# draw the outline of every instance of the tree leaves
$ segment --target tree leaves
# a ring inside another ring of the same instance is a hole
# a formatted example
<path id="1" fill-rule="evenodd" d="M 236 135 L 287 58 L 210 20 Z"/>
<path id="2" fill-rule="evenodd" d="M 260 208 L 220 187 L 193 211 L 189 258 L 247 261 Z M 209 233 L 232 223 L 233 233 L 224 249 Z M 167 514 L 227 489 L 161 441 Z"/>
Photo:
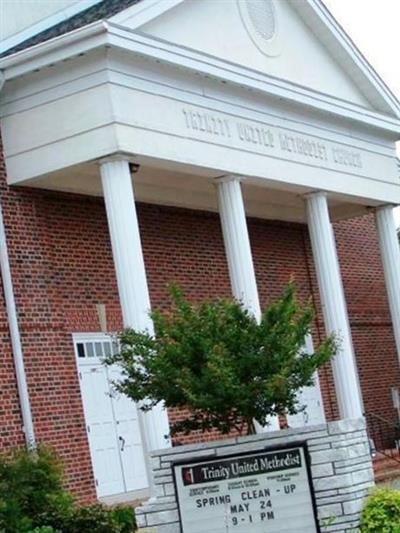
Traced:
<path id="1" fill-rule="evenodd" d="M 166 314 L 156 309 L 151 315 L 154 323 L 155 335 L 126 329 L 119 336 L 121 351 L 107 359 L 107 364 L 119 364 L 123 370 L 123 379 L 116 385 L 117 389 L 141 405 L 141 409 L 147 410 L 161 401 L 169 408 L 186 408 L 192 413 L 187 418 L 172 425 L 171 433 L 216 429 L 226 434 L 234 429 L 252 431 L 254 419 L 262 426 L 266 425 L 268 417 L 287 412 L 294 414 L 303 408 L 297 404 L 297 392 L 303 387 L 312 385 L 314 372 L 333 357 L 337 350 L 337 342 L 332 336 L 325 339 L 313 354 L 307 353 L 304 346 L 305 338 L 310 332 L 314 311 L 310 304 L 304 306 L 299 303 L 295 284 L 291 282 L 285 289 L 281 297 L 266 309 L 260 323 L 236 300 L 219 300 L 193 305 L 187 301 L 179 287 L 171 287 L 172 312 Z"/>

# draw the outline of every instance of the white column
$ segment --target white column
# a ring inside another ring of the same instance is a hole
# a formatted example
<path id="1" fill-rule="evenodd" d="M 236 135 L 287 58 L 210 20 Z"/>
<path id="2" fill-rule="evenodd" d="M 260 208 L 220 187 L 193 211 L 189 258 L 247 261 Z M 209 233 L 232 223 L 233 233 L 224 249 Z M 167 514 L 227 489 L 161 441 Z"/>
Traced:
<path id="1" fill-rule="evenodd" d="M 376 209 L 376 220 L 382 259 L 391 314 L 394 332 L 398 355 L 400 359 L 400 250 L 393 210 L 393 206 L 384 206 Z"/>
<path id="2" fill-rule="evenodd" d="M 322 193 L 315 193 L 306 197 L 306 205 L 309 230 L 320 294 L 321 303 L 324 317 L 326 334 L 337 334 L 340 341 L 339 351 L 332 363 L 336 392 L 341 418 L 357 418 L 363 416 L 363 408 L 347 310 L 336 247 L 333 230 L 330 220 L 326 195 Z"/>
<path id="3" fill-rule="evenodd" d="M 100 166 L 103 189 L 113 254 L 124 326 L 153 333 L 153 324 L 149 315 L 150 309 L 150 301 L 142 249 L 138 223 L 132 182 L 128 160 L 117 156 L 100 161 Z M 169 427 L 167 414 L 165 409 L 159 405 L 143 416 L 145 431 L 146 447 L 150 450 L 168 447 L 169 443 L 163 436 L 169 434 Z"/>
<path id="4" fill-rule="evenodd" d="M 233 296 L 238 300 L 260 321 L 261 317 L 261 311 L 254 267 L 241 188 L 240 177 L 230 176 L 216 179 L 219 211 L 228 266 Z M 268 419 L 269 425 L 263 428 L 256 423 L 257 432 L 276 430 L 280 429 L 278 417 Z"/>
<path id="5" fill-rule="evenodd" d="M 235 176 L 216 179 L 218 196 L 219 211 L 230 278 L 233 296 L 238 300 L 260 321 L 261 316 L 261 312 L 254 268 L 247 225 L 246 217 L 241 189 L 240 178 Z"/>

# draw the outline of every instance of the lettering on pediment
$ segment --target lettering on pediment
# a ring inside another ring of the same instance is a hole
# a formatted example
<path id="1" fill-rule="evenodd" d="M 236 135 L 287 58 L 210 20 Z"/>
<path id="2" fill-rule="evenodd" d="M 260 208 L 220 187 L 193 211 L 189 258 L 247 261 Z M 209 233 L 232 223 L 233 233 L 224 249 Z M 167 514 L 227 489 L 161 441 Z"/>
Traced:
<path id="1" fill-rule="evenodd" d="M 211 137 L 233 141 L 240 145 L 257 147 L 267 154 L 294 158 L 311 161 L 328 163 L 333 166 L 363 169 L 362 156 L 360 152 L 339 146 L 335 143 L 314 137 L 295 133 L 289 133 L 274 126 L 265 126 L 259 123 L 255 123 L 219 116 L 215 113 L 183 107 L 182 111 L 186 129 L 194 133 L 202 134 Z"/>

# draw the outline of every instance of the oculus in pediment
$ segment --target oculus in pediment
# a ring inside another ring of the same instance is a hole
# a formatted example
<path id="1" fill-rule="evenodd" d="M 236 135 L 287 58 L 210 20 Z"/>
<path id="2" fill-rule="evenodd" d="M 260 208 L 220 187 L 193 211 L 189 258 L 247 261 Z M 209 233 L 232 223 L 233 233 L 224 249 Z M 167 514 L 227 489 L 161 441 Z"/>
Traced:
<path id="1" fill-rule="evenodd" d="M 249 36 L 253 42 L 261 52 L 269 56 L 276 56 L 280 54 L 281 50 L 280 43 L 279 26 L 277 14 L 277 10 L 275 6 L 274 0 L 237 0 L 241 18 Z"/>

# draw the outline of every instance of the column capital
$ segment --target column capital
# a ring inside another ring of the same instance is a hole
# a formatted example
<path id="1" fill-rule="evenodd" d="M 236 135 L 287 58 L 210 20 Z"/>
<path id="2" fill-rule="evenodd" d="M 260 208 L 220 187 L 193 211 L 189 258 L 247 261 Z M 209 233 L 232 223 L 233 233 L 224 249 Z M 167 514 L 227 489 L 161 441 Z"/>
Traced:
<path id="1" fill-rule="evenodd" d="M 137 163 L 136 157 L 135 155 L 129 154 L 122 152 L 116 152 L 116 153 L 108 155 L 98 159 L 97 162 L 100 166 L 107 163 L 116 162 L 126 161 L 128 163 Z"/>
<path id="2" fill-rule="evenodd" d="M 307 193 L 301 196 L 306 200 L 307 200 L 315 198 L 328 198 L 328 193 L 325 191 L 318 190 Z"/>
<path id="3" fill-rule="evenodd" d="M 391 210 L 397 207 L 399 207 L 395 204 L 383 204 L 381 205 L 376 207 L 375 210 L 377 212 L 379 212 L 387 210 Z"/>
<path id="4" fill-rule="evenodd" d="M 215 184 L 226 183 L 234 182 L 238 182 L 240 183 L 246 179 L 244 176 L 236 175 L 231 174 L 233 175 L 226 175 L 214 178 L 213 181 Z"/>

